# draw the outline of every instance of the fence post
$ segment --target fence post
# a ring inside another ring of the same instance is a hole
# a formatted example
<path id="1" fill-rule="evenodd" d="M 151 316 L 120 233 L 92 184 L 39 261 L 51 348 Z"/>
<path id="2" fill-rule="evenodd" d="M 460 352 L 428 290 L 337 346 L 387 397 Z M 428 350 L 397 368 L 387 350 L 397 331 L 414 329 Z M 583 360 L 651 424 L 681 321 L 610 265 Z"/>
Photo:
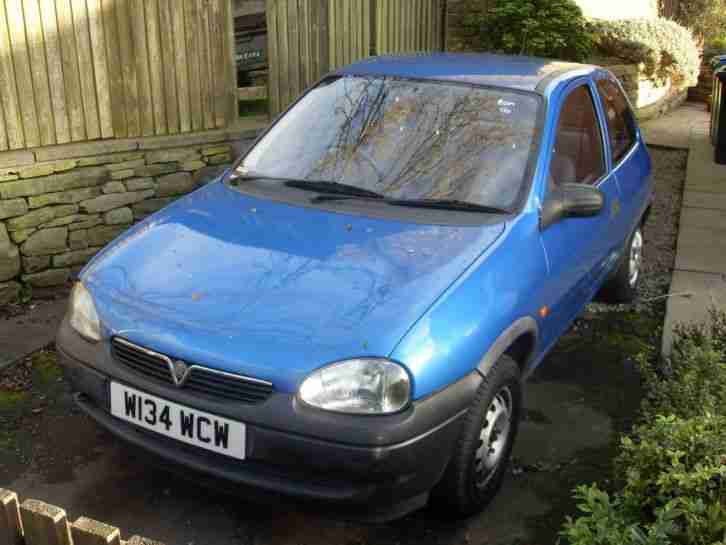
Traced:
<path id="1" fill-rule="evenodd" d="M 23 541 L 23 529 L 20 515 L 18 497 L 16 493 L 4 489 L 0 489 L 0 545 L 22 545 Z"/>
<path id="2" fill-rule="evenodd" d="M 120 529 L 94 520 L 86 517 L 80 517 L 72 524 L 71 529 L 74 545 L 120 545 L 121 541 L 120 536 Z"/>
<path id="3" fill-rule="evenodd" d="M 47 504 L 38 500 L 25 500 L 20 507 L 21 518 L 25 533 L 25 545 L 73 545 L 65 510 L 55 506 Z"/>

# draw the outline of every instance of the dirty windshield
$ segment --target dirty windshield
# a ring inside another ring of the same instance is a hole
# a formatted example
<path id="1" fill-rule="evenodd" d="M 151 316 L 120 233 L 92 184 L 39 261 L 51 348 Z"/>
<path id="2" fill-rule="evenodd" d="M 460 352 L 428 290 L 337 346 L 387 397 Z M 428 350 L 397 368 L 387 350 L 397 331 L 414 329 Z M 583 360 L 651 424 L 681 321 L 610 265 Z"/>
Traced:
<path id="1" fill-rule="evenodd" d="M 277 123 L 230 174 L 232 178 L 260 177 L 299 181 L 332 182 L 370 191 L 391 199 L 443 199 L 509 209 L 515 204 L 525 179 L 527 163 L 533 147 L 539 101 L 535 95 L 500 89 L 384 77 L 347 76 L 328 79 L 308 93 Z"/>

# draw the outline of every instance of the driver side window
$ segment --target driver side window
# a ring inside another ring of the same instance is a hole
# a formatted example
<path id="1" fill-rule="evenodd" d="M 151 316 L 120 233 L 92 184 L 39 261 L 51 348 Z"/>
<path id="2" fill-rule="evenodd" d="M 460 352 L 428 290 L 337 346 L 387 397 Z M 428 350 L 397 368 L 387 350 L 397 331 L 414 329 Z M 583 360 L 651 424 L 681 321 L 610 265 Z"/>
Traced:
<path id="1" fill-rule="evenodd" d="M 583 85 L 573 90 L 566 98 L 561 111 L 550 166 L 550 190 L 564 183 L 572 183 L 595 184 L 606 172 L 601 133 L 592 95 L 587 85 Z"/>

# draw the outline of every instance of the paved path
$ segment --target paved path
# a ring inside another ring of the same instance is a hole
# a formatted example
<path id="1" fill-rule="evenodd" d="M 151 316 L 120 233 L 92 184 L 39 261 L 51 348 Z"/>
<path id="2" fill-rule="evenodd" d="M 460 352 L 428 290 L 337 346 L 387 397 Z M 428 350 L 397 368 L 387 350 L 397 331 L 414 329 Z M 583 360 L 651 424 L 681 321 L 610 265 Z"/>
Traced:
<path id="1" fill-rule="evenodd" d="M 717 165 L 714 160 L 714 152 L 706 129 L 693 128 L 689 143 L 690 149 L 679 228 L 675 267 L 667 308 L 663 339 L 663 353 L 669 354 L 672 346 L 672 329 L 678 323 L 691 323 L 707 321 L 709 309 L 713 307 L 726 309 L 726 165 Z"/>
<path id="2" fill-rule="evenodd" d="M 641 129 L 647 145 L 681 149 L 689 149 L 691 130 L 707 130 L 710 120 L 705 104 L 693 102 L 686 102 L 680 107 L 659 118 L 641 123 Z"/>
<path id="3" fill-rule="evenodd" d="M 40 300 L 32 305 L 28 311 L 17 317 L 5 319 L 0 318 L 0 369 L 13 364 L 30 354 L 44 347 L 54 340 L 56 331 L 64 315 L 68 300 L 64 297 L 57 300 Z"/>

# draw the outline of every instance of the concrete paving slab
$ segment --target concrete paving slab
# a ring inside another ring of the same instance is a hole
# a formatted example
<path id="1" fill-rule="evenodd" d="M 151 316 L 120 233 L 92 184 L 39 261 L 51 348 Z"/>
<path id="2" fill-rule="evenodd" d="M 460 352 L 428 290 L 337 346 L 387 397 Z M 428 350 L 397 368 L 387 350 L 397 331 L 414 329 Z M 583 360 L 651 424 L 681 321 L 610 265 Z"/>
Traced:
<path id="1" fill-rule="evenodd" d="M 726 193 L 713 193 L 697 191 L 684 191 L 683 206 L 686 207 L 692 207 L 713 209 L 722 210 L 726 210 Z"/>
<path id="2" fill-rule="evenodd" d="M 648 145 L 682 149 L 689 149 L 690 132 L 694 129 L 704 130 L 708 128 L 710 120 L 705 104 L 700 103 L 686 102 L 680 107 L 662 117 L 641 123 L 641 129 L 645 140 Z"/>
<path id="3" fill-rule="evenodd" d="M 726 276 L 722 274 L 714 274 L 675 270 L 673 277 L 670 291 L 671 295 L 668 299 L 662 342 L 663 354 L 669 354 L 671 350 L 673 341 L 673 329 L 677 324 L 702 323 L 709 319 L 709 309 L 714 308 L 726 308 Z"/>
<path id="4" fill-rule="evenodd" d="M 57 329 L 60 324 L 65 313 L 67 302 L 65 298 L 55 300 L 35 302 L 27 312 L 17 317 L 6 319 L 0 319 L 0 370 L 21 360 L 29 354 L 41 349 L 54 340 Z"/>
<path id="5" fill-rule="evenodd" d="M 684 192 L 693 191 L 715 193 L 721 194 L 726 193 L 726 165 L 719 165 L 714 162 L 714 151 L 707 133 L 695 130 L 691 132 L 689 157 Z"/>
<path id="6" fill-rule="evenodd" d="M 719 274 L 726 273 L 726 225 L 715 226 L 708 228 L 689 227 L 681 225 L 679 232 L 675 266 L 676 270 L 694 271 Z"/>

